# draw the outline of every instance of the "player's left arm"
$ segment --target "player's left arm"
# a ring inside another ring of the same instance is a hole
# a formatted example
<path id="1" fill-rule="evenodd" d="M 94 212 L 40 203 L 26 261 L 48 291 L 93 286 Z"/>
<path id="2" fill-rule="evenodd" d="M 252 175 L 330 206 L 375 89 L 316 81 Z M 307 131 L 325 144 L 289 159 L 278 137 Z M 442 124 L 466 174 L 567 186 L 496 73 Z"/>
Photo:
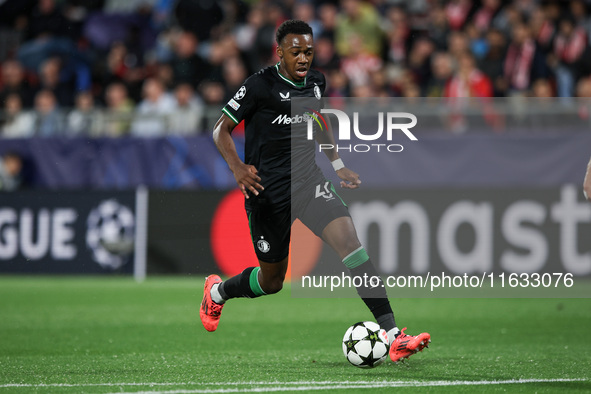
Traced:
<path id="1" fill-rule="evenodd" d="M 591 158 L 588 164 L 583 184 L 583 188 L 585 196 L 587 200 L 591 201 Z"/>
<path id="2" fill-rule="evenodd" d="M 343 162 L 339 157 L 329 117 L 325 117 L 329 130 L 317 132 L 315 136 L 316 142 L 319 144 L 325 144 L 322 146 L 330 146 L 333 148 L 327 149 L 322 149 L 333 166 L 337 175 L 338 175 L 341 180 L 340 184 L 342 188 L 357 189 L 361 183 L 359 175 L 345 166 Z"/>

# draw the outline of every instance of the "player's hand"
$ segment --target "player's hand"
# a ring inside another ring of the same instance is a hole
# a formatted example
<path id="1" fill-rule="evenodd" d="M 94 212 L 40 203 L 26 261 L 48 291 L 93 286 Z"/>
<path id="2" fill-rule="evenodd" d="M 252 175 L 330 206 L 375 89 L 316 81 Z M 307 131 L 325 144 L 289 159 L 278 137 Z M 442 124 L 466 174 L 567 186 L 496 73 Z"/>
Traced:
<path id="1" fill-rule="evenodd" d="M 340 184 L 342 188 L 354 189 L 358 188 L 361 183 L 361 181 L 358 174 L 348 168 L 344 167 L 336 172 L 341 180 Z"/>
<path id="2" fill-rule="evenodd" d="M 258 171 L 253 165 L 248 165 L 243 163 L 239 165 L 238 164 L 237 168 L 233 169 L 233 173 L 237 183 L 245 198 L 249 199 L 248 191 L 252 192 L 255 196 L 259 196 L 259 191 L 263 191 L 264 187 L 260 184 L 261 178 L 257 175 Z"/>

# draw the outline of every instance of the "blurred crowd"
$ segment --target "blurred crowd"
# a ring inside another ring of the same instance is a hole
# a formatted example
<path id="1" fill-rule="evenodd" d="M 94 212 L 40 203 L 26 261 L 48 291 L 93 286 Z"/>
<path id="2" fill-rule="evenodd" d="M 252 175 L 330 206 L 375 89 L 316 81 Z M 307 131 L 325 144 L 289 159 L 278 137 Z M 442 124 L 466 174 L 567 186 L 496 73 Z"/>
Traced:
<path id="1" fill-rule="evenodd" d="M 32 136 L 156 136 L 168 134 L 195 134 L 208 131 L 219 116 L 221 107 L 236 91 L 248 75 L 276 61 L 274 35 L 279 24 L 290 18 L 302 19 L 312 26 L 315 39 L 314 67 L 324 72 L 328 81 L 327 95 L 333 97 L 503 97 L 511 96 L 558 97 L 568 100 L 574 97 L 591 97 L 591 0 L 264 0 L 0 0 L 0 137 L 13 138 Z"/>

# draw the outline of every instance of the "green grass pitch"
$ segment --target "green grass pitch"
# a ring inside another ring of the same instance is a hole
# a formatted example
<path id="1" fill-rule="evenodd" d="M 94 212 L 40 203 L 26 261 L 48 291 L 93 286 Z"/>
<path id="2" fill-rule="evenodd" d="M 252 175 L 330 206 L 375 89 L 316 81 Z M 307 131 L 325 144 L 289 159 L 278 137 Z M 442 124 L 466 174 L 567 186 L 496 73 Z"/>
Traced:
<path id="1" fill-rule="evenodd" d="M 201 298 L 203 278 L 151 278 L 139 285 L 129 278 L 65 278 L 0 276 L 0 393 L 101 393 L 124 392 L 209 393 L 244 392 L 365 392 L 369 393 L 404 392 L 556 392 L 563 389 L 591 393 L 591 299 L 391 299 L 400 327 L 408 326 L 408 332 L 430 331 L 433 339 L 431 347 L 400 366 L 389 362 L 370 370 L 358 369 L 348 364 L 341 351 L 341 338 L 349 325 L 360 320 L 371 320 L 371 316 L 359 299 L 297 299 L 290 296 L 289 287 L 279 294 L 254 300 L 232 300 L 225 307 L 218 332 L 208 334 L 200 324 L 197 309 Z"/>

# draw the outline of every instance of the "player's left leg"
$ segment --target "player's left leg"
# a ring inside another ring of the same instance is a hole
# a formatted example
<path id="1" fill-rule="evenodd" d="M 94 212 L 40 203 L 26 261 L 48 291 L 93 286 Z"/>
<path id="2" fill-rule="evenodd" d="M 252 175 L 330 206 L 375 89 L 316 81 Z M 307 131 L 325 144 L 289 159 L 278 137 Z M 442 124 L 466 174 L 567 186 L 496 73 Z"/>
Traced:
<path id="1" fill-rule="evenodd" d="M 357 288 L 358 293 L 374 316 L 378 324 L 387 331 L 390 344 L 390 359 L 395 362 L 405 359 L 427 347 L 430 341 L 430 334 L 422 333 L 416 336 L 408 335 L 404 333 L 405 328 L 399 330 L 396 325 L 392 311 L 383 282 L 357 237 L 354 225 L 350 216 L 344 216 L 332 220 L 322 231 L 322 239 L 333 248 L 350 271 L 353 276 L 374 278 L 368 282 L 368 286 L 361 286 Z"/>
<path id="2" fill-rule="evenodd" d="M 357 292 L 374 316 L 378 324 L 388 332 L 389 338 L 395 338 L 399 333 L 383 282 L 365 250 L 359 242 L 354 225 L 350 216 L 341 216 L 329 222 L 324 228 L 321 235 L 323 240 L 337 253 L 344 264 L 350 270 L 352 277 L 361 277 L 372 278 L 372 281 L 368 281 L 366 286 L 361 286 L 357 288 Z"/>

